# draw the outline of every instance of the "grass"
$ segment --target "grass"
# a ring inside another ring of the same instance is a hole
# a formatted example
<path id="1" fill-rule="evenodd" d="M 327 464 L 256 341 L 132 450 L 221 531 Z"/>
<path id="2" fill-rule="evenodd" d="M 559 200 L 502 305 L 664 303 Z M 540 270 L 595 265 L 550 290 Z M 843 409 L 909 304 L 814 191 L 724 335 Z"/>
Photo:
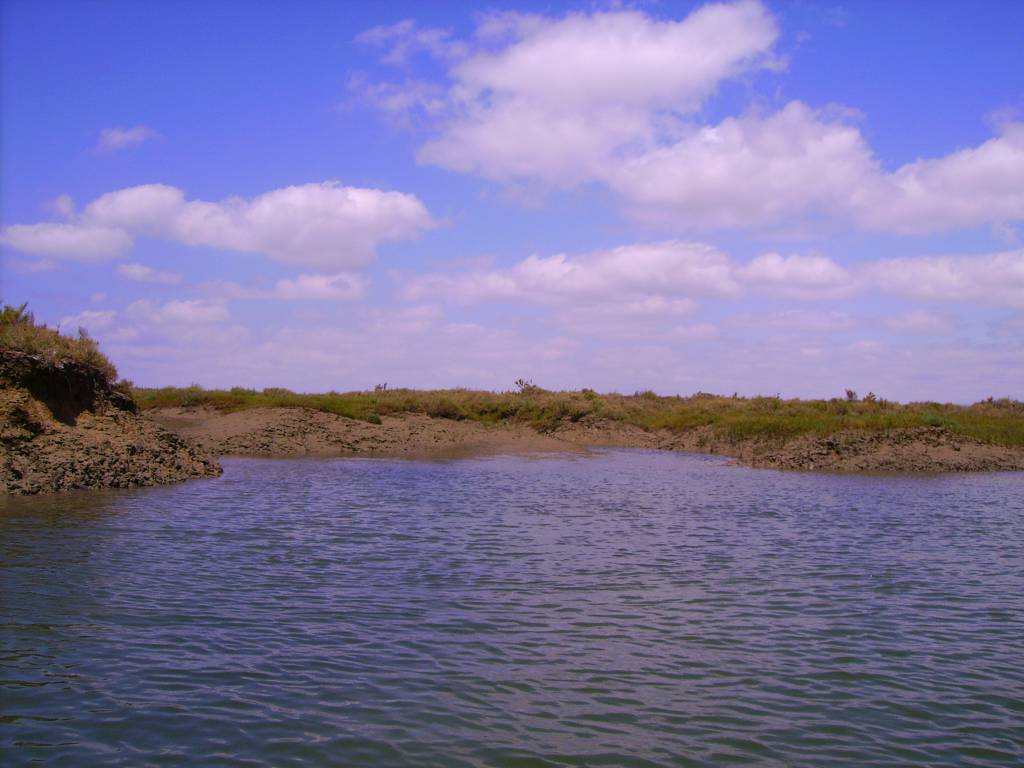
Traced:
<path id="1" fill-rule="evenodd" d="M 183 388 L 133 389 L 132 394 L 140 407 L 208 406 L 225 413 L 259 407 L 289 407 L 308 408 L 372 422 L 390 414 L 419 413 L 455 420 L 467 419 L 485 423 L 527 423 L 542 431 L 592 415 L 648 429 L 665 429 L 678 432 L 697 427 L 709 427 L 716 433 L 733 440 L 762 439 L 783 442 L 805 434 L 826 435 L 843 430 L 886 430 L 905 427 L 937 426 L 990 443 L 1024 447 L 1024 402 L 993 398 L 968 406 L 930 402 L 901 404 L 873 397 L 857 399 L 855 395 L 827 400 L 785 400 L 775 397 L 727 397 L 699 393 L 689 397 L 659 396 L 649 391 L 630 395 L 596 393 L 592 390 L 552 392 L 528 383 L 517 391 L 497 392 L 460 389 L 423 391 L 403 389 L 301 395 L 284 389 L 250 389 L 210 390 L 195 386 Z"/>
<path id="2" fill-rule="evenodd" d="M 97 342 L 80 327 L 75 337 L 65 336 L 43 324 L 37 324 L 32 313 L 27 310 L 27 304 L 19 307 L 5 306 L 0 313 L 0 349 L 11 349 L 38 357 L 52 364 L 57 364 L 70 361 L 87 364 L 99 370 L 108 382 L 113 383 L 117 377 L 117 369 L 106 356 L 100 352 Z"/>
<path id="3" fill-rule="evenodd" d="M 699 393 L 689 397 L 661 396 L 649 391 L 632 395 L 600 394 L 592 390 L 553 392 L 520 378 L 515 391 L 497 392 L 462 389 L 438 390 L 387 389 L 384 384 L 371 391 L 301 395 L 283 388 L 210 390 L 201 387 L 131 388 L 130 392 L 140 408 L 208 406 L 225 413 L 259 407 L 309 408 L 378 424 L 381 416 L 417 412 L 441 418 L 492 423 L 525 423 L 545 432 L 564 422 L 593 416 L 650 429 L 662 429 L 679 432 L 698 427 L 709 427 L 718 435 L 734 440 L 760 439 L 781 442 L 806 434 L 826 435 L 845 430 L 886 430 L 905 427 L 937 426 L 991 443 L 1024 448 L 1024 402 L 1008 399 L 990 399 L 967 406 L 929 402 L 902 404 L 880 399 L 871 394 L 860 400 L 852 390 L 843 398 L 824 400 L 784 400 L 777 397 L 727 397 Z M 32 314 L 22 307 L 5 306 L 0 315 L 0 346 L 34 355 L 53 363 L 74 361 L 94 366 L 112 383 L 117 377 L 116 368 L 82 328 L 76 337 L 64 336 L 43 324 L 36 324 Z M 131 383 L 123 382 L 118 386 L 127 389 Z"/>

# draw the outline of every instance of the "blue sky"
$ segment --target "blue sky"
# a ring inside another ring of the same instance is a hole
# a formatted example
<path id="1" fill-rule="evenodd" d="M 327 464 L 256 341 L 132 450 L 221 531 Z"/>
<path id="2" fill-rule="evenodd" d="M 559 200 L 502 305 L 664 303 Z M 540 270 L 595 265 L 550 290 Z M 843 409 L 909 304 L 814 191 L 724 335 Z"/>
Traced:
<path id="1" fill-rule="evenodd" d="M 592 4 L 512 3 L 470 9 L 462 4 L 6 2 L 0 7 L 0 293 L 7 304 L 27 301 L 39 319 L 73 332 L 80 324 L 97 337 L 125 376 L 142 385 L 285 386 L 304 391 L 392 386 L 509 388 L 521 376 L 551 388 L 835 396 L 848 387 L 897 399 L 977 400 L 988 395 L 1024 397 L 1024 85 L 1022 4 L 777 2 Z"/>

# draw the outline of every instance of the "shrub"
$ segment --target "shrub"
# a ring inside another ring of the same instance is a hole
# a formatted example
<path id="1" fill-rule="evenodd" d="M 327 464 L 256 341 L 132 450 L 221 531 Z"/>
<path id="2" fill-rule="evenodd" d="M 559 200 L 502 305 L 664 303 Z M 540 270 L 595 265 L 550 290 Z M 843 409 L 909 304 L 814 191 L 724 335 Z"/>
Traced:
<path id="1" fill-rule="evenodd" d="M 278 387 L 271 387 L 262 389 L 262 394 L 267 397 L 287 397 L 292 396 L 296 393 L 286 388 Z"/>
<path id="2" fill-rule="evenodd" d="M 108 358 L 99 351 L 98 344 L 84 328 L 79 328 L 76 337 L 65 336 L 43 324 L 36 324 L 33 314 L 27 310 L 27 303 L 17 307 L 6 305 L 0 313 L 0 347 L 10 349 L 41 358 L 52 365 L 70 361 L 88 365 L 98 370 L 109 383 L 117 380 L 117 370 Z"/>

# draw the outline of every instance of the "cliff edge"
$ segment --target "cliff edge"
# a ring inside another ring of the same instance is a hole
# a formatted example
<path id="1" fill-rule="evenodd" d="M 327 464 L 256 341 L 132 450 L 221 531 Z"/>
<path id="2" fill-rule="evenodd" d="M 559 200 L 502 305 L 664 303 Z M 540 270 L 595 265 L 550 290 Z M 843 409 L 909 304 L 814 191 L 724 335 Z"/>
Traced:
<path id="1" fill-rule="evenodd" d="M 217 476 L 222 472 L 214 457 L 187 440 L 138 415 L 133 399 L 111 385 L 109 376 L 98 367 L 75 360 L 55 360 L 9 348 L 0 348 L 0 493 L 29 494 L 85 488 L 124 488 L 179 482 L 191 478 Z"/>

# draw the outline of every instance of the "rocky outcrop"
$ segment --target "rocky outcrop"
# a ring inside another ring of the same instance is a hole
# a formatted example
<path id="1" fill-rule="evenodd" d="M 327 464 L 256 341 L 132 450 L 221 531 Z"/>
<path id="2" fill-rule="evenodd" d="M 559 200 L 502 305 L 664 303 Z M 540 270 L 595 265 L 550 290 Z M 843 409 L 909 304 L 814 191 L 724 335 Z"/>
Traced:
<path id="1" fill-rule="evenodd" d="M 0 349 L 0 493 L 29 494 L 85 488 L 124 488 L 177 482 L 192 478 L 220 475 L 221 469 L 213 457 L 198 446 L 139 416 L 132 398 L 110 386 L 102 372 L 86 364 L 70 361 L 54 364 L 14 350 Z"/>

